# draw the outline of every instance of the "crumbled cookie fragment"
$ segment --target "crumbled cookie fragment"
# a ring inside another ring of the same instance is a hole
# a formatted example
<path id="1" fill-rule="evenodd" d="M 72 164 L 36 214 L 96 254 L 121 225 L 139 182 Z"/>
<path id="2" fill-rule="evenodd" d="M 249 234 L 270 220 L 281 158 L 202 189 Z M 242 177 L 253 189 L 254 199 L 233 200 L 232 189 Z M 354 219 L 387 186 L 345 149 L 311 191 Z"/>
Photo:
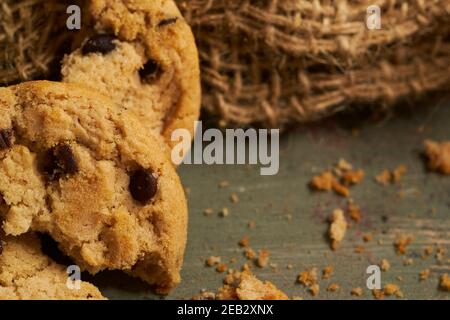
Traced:
<path id="1" fill-rule="evenodd" d="M 191 298 L 191 300 L 214 300 L 216 299 L 216 295 L 215 293 L 204 290 L 201 290 L 203 291 L 199 294 Z"/>
<path id="2" fill-rule="evenodd" d="M 252 220 L 253 221 L 249 221 L 247 225 L 248 229 L 254 229 L 256 225 L 256 221 Z"/>
<path id="3" fill-rule="evenodd" d="M 332 189 L 333 183 L 335 180 L 334 176 L 333 176 L 332 172 L 328 171 L 326 171 L 318 175 L 313 177 L 310 183 L 310 185 L 313 190 L 322 191 L 329 191 Z"/>
<path id="4" fill-rule="evenodd" d="M 223 287 L 219 289 L 216 296 L 217 300 L 289 300 L 288 296 L 283 292 L 278 289 L 269 281 L 262 281 L 258 279 L 250 272 L 241 272 L 235 271 L 227 276 L 229 281 Z"/>
<path id="5" fill-rule="evenodd" d="M 348 186 L 350 185 L 354 185 L 358 184 L 363 180 L 365 176 L 365 172 L 363 170 L 359 169 L 360 170 L 351 170 L 344 173 L 343 172 L 342 178 L 343 184 Z"/>
<path id="6" fill-rule="evenodd" d="M 396 297 L 401 298 L 403 297 L 403 294 L 398 286 L 394 284 L 386 284 L 383 289 L 384 294 L 387 296 L 395 295 Z"/>
<path id="7" fill-rule="evenodd" d="M 422 270 L 419 274 L 419 277 L 420 281 L 423 281 L 428 279 L 430 275 L 430 269 L 424 269 L 426 270 Z"/>
<path id="8" fill-rule="evenodd" d="M 351 201 L 348 205 L 347 210 L 348 213 L 350 218 L 355 222 L 358 223 L 361 221 L 361 211 L 360 207 L 356 204 L 352 202 Z"/>
<path id="9" fill-rule="evenodd" d="M 223 263 L 219 263 L 216 267 L 216 271 L 219 273 L 224 273 L 228 268 L 228 266 L 227 265 Z"/>
<path id="10" fill-rule="evenodd" d="M 373 240 L 373 234 L 371 233 L 367 233 L 362 236 L 364 237 L 362 237 L 364 242 L 369 242 Z"/>
<path id="11" fill-rule="evenodd" d="M 330 292 L 336 292 L 340 288 L 338 284 L 334 283 L 331 284 L 327 287 L 327 291 Z"/>
<path id="12" fill-rule="evenodd" d="M 414 262 L 415 261 L 411 258 L 409 258 L 405 257 L 403 260 L 403 265 L 405 266 L 409 266 L 413 264 Z"/>
<path id="13" fill-rule="evenodd" d="M 256 254 L 254 250 L 250 248 L 246 248 L 248 249 L 245 249 L 244 254 L 247 259 L 251 260 L 255 258 L 256 256 Z"/>
<path id="14" fill-rule="evenodd" d="M 340 209 L 335 209 L 331 217 L 331 222 L 329 230 L 329 236 L 331 240 L 331 246 L 332 250 L 337 250 L 338 247 L 344 238 L 347 228 L 347 224 L 346 220 L 344 216 L 344 212 Z"/>
<path id="15" fill-rule="evenodd" d="M 346 159 L 341 158 L 338 162 L 335 167 L 335 170 L 337 170 L 341 172 L 349 171 L 353 170 L 353 165 L 349 163 Z"/>
<path id="16" fill-rule="evenodd" d="M 226 207 L 225 207 L 219 212 L 219 216 L 223 218 L 228 217 L 230 213 L 228 208 Z"/>
<path id="17" fill-rule="evenodd" d="M 220 262 L 221 264 L 221 257 L 217 256 L 209 256 L 211 257 L 207 258 L 205 262 L 206 266 L 207 266 L 211 267 L 219 264 Z"/>
<path id="18" fill-rule="evenodd" d="M 446 175 L 450 175 L 450 141 L 442 142 L 437 142 L 430 140 L 426 140 L 424 143 L 425 151 L 425 155 L 428 161 L 427 165 L 430 170 L 438 172 Z"/>
<path id="19" fill-rule="evenodd" d="M 350 195 L 350 191 L 348 187 L 340 183 L 341 182 L 334 181 L 332 185 L 333 190 L 339 195 L 348 198 Z"/>
<path id="20" fill-rule="evenodd" d="M 238 245 L 242 247 L 246 248 L 244 247 L 249 247 L 250 241 L 249 242 L 249 237 L 250 236 L 246 235 L 239 241 Z"/>
<path id="21" fill-rule="evenodd" d="M 388 260 L 386 259 L 382 259 L 379 266 L 380 266 L 381 271 L 384 271 L 385 272 L 389 270 L 391 266 Z"/>
<path id="22" fill-rule="evenodd" d="M 391 172 L 389 170 L 385 169 L 375 177 L 375 180 L 380 184 L 385 186 L 389 184 L 391 182 L 392 178 Z"/>
<path id="23" fill-rule="evenodd" d="M 354 296 L 362 296 L 363 292 L 362 288 L 358 287 L 354 288 L 351 291 L 351 295 Z"/>
<path id="24" fill-rule="evenodd" d="M 402 177 L 406 174 L 407 170 L 407 167 L 404 165 L 400 165 L 394 169 L 392 173 L 392 181 L 393 183 L 397 183 L 401 181 Z"/>
<path id="25" fill-rule="evenodd" d="M 312 296 L 317 296 L 319 294 L 320 290 L 320 286 L 317 284 L 315 284 L 310 287 L 309 288 L 309 292 L 310 292 Z"/>
<path id="26" fill-rule="evenodd" d="M 234 193 L 233 192 L 230 196 L 230 201 L 234 204 L 238 203 L 239 202 L 239 198 L 238 194 Z"/>
<path id="27" fill-rule="evenodd" d="M 356 246 L 354 252 L 360 254 L 364 253 L 365 251 L 365 247 L 361 246 Z"/>
<path id="28" fill-rule="evenodd" d="M 205 210 L 204 208 L 203 214 L 206 216 L 212 216 L 213 212 L 214 212 L 212 208 L 206 208 Z"/>
<path id="29" fill-rule="evenodd" d="M 264 249 L 263 249 L 259 251 L 259 253 L 258 257 L 256 261 L 256 265 L 261 268 L 263 268 L 267 266 L 269 259 L 270 254 L 268 250 Z"/>
<path id="30" fill-rule="evenodd" d="M 322 273 L 322 279 L 330 279 L 333 273 L 333 271 L 334 271 L 332 266 L 328 266 L 325 268 L 324 269 Z"/>
<path id="31" fill-rule="evenodd" d="M 443 260 L 446 254 L 446 250 L 445 247 L 438 247 L 436 251 L 436 255 L 435 256 L 436 260 L 441 261 Z"/>
<path id="32" fill-rule="evenodd" d="M 411 243 L 414 239 L 411 235 L 401 234 L 399 235 L 398 235 L 394 243 L 395 248 L 398 255 L 402 255 L 406 253 L 407 247 L 407 246 L 411 244 Z"/>
<path id="33" fill-rule="evenodd" d="M 318 276 L 317 267 L 316 269 L 315 267 L 308 270 L 301 272 L 298 277 L 297 281 L 301 284 L 306 287 L 310 287 L 318 282 Z"/>
<path id="34" fill-rule="evenodd" d="M 445 291 L 450 292 L 450 276 L 446 273 L 440 277 L 440 281 L 439 286 L 441 290 Z"/>
<path id="35" fill-rule="evenodd" d="M 220 181 L 218 185 L 220 189 L 221 188 L 225 188 L 229 187 L 230 184 L 229 181 L 223 180 L 225 181 Z"/>
<path id="36" fill-rule="evenodd" d="M 428 257 L 428 256 L 432 255 L 434 251 L 434 247 L 432 246 L 428 246 L 424 248 L 424 255 Z"/>
<path id="37" fill-rule="evenodd" d="M 372 292 L 373 297 L 378 300 L 383 300 L 385 297 L 384 291 L 379 289 L 373 289 Z"/>

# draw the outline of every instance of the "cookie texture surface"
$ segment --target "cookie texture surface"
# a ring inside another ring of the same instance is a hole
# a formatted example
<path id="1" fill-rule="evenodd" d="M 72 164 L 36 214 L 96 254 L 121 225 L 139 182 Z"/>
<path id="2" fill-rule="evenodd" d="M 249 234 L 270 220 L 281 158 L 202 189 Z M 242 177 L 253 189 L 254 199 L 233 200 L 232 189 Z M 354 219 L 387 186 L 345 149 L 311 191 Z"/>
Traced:
<path id="1" fill-rule="evenodd" d="M 0 300 L 51 300 L 49 299 L 66 300 L 93 299 L 105 299 L 96 287 L 89 283 L 81 281 L 78 288 L 74 286 L 72 287 L 67 286 L 68 275 L 66 267 L 56 263 L 42 253 L 40 247 L 40 243 L 38 237 L 33 234 L 29 234 L 18 237 L 5 237 L 1 240 L 0 269 Z"/>
<path id="2" fill-rule="evenodd" d="M 63 82 L 81 83 L 105 93 L 122 106 L 124 111 L 140 118 L 146 130 L 161 133 L 169 145 L 173 145 L 171 138 L 172 131 L 179 128 L 188 129 L 193 137 L 195 119 L 199 118 L 200 106 L 200 83 L 199 60 L 194 38 L 190 28 L 181 15 L 173 0 L 132 1 L 122 0 L 88 0 L 83 10 L 89 15 L 88 22 L 84 23 L 82 29 L 85 39 L 80 48 L 64 58 L 62 69 Z"/>
<path id="3" fill-rule="evenodd" d="M 132 117 L 108 98 L 76 85 L 42 81 L 26 83 L 6 88 L 0 88 L 0 212 L 4 233 L 16 236 L 32 230 L 50 234 L 64 252 L 75 260 L 81 268 L 93 273 L 106 269 L 125 270 L 155 286 L 158 292 L 166 293 L 181 280 L 179 273 L 182 263 L 186 240 L 187 218 L 187 206 L 183 188 L 172 164 L 162 149 L 163 142 L 144 131 L 139 120 Z"/>

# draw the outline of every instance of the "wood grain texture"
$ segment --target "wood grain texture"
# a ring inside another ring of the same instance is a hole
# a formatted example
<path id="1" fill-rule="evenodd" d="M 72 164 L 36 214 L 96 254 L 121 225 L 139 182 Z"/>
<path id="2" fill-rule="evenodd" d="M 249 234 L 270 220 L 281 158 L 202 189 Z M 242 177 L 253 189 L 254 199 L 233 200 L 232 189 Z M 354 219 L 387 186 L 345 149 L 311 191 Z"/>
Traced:
<path id="1" fill-rule="evenodd" d="M 259 166 L 181 166 L 180 171 L 185 186 L 189 188 L 190 220 L 188 245 L 183 273 L 183 282 L 168 298 L 190 298 L 204 288 L 214 292 L 221 284 L 224 275 L 204 266 L 205 259 L 212 255 L 221 257 L 225 263 L 234 257 L 239 261 L 229 267 L 240 268 L 246 261 L 237 242 L 245 235 L 250 235 L 250 246 L 256 250 L 266 248 L 271 252 L 270 261 L 278 266 L 276 271 L 269 267 L 253 269 L 259 278 L 271 281 L 292 296 L 300 296 L 306 299 L 312 298 L 305 288 L 295 282 L 299 272 L 314 266 L 321 270 L 331 264 L 335 270 L 331 279 L 319 281 L 321 290 L 316 299 L 352 299 L 350 292 L 353 287 L 365 288 L 367 267 L 386 258 L 391 264 L 390 270 L 382 273 L 382 284 L 394 283 L 400 286 L 406 299 L 450 299 L 450 294 L 438 290 L 438 277 L 445 272 L 450 272 L 449 254 L 440 262 L 432 256 L 422 260 L 423 251 L 426 246 L 438 244 L 450 251 L 450 178 L 427 172 L 421 157 L 423 139 L 450 140 L 450 103 L 431 108 L 417 108 L 414 112 L 385 121 L 363 125 L 358 136 L 354 136 L 343 124 L 342 117 L 309 127 L 294 130 L 282 137 L 279 175 L 272 177 L 259 176 Z M 309 190 L 308 183 L 313 174 L 335 164 L 339 158 L 345 158 L 355 166 L 366 170 L 366 177 L 361 184 L 351 189 L 351 197 L 362 207 L 362 221 L 348 230 L 340 249 L 332 252 L 326 234 L 329 225 L 326 221 L 332 210 L 345 205 L 345 200 L 331 193 L 314 193 Z M 110 281 L 111 275 L 98 276 L 96 281 L 110 298 L 155 298 L 145 286 L 128 278 L 114 274 L 114 281 Z M 407 165 L 408 171 L 401 183 L 385 187 L 376 183 L 373 177 L 385 168 L 393 169 L 400 164 Z M 406 256 L 396 256 L 393 244 L 396 234 L 410 233 L 416 238 L 409 247 Z M 432 271 L 428 280 L 419 282 L 419 272 L 428 268 Z M 336 293 L 326 292 L 329 283 L 338 283 L 341 287 Z M 217 214 L 224 206 L 230 209 L 230 216 L 222 219 Z M 374 241 L 363 243 L 362 235 L 368 232 L 374 233 Z M 233 205 L 229 199 L 231 192 L 236 192 L 241 200 Z M 214 214 L 208 218 L 203 215 L 204 208 L 213 208 Z M 231 185 L 221 190 L 217 183 L 227 179 Z M 414 264 L 404 267 L 403 257 L 413 258 Z M 357 245 L 363 245 L 366 251 L 360 255 L 354 252 Z M 246 224 L 252 220 L 256 221 L 255 229 L 249 230 Z M 373 299 L 371 292 L 365 289 L 362 298 Z M 290 271 L 287 267 L 288 263 L 294 267 Z"/>

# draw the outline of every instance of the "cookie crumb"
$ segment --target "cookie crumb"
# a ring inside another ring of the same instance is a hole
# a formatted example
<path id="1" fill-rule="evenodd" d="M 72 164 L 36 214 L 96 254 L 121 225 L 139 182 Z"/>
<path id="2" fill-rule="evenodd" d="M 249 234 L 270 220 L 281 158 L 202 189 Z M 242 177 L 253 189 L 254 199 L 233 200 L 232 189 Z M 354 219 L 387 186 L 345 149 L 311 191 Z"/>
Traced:
<path id="1" fill-rule="evenodd" d="M 310 183 L 310 187 L 314 190 L 319 191 L 330 191 L 332 188 L 333 183 L 335 179 L 333 175 L 330 171 L 326 171 L 318 175 L 313 177 Z"/>
<path id="2" fill-rule="evenodd" d="M 379 289 L 373 289 L 372 292 L 373 297 L 378 300 L 383 300 L 385 298 L 384 291 Z"/>
<path id="3" fill-rule="evenodd" d="M 385 272 L 389 270 L 391 266 L 388 260 L 386 259 L 382 259 L 379 266 L 380 266 L 380 269 Z"/>
<path id="4" fill-rule="evenodd" d="M 230 201 L 234 204 L 235 204 L 239 202 L 239 197 L 236 193 L 232 193 L 230 196 Z"/>
<path id="5" fill-rule="evenodd" d="M 361 246 L 356 246 L 354 252 L 360 254 L 364 253 L 365 251 L 365 247 Z"/>
<path id="6" fill-rule="evenodd" d="M 254 259 L 256 256 L 256 254 L 254 250 L 250 248 L 247 248 L 244 253 L 245 257 L 250 260 Z"/>
<path id="7" fill-rule="evenodd" d="M 223 263 L 219 263 L 216 268 L 216 271 L 219 273 L 223 273 L 228 269 L 227 265 Z"/>
<path id="8" fill-rule="evenodd" d="M 250 241 L 249 242 L 249 237 L 250 236 L 246 235 L 239 241 L 238 245 L 242 247 L 246 248 L 244 247 L 249 247 Z"/>
<path id="9" fill-rule="evenodd" d="M 414 262 L 415 261 L 411 258 L 404 258 L 403 263 L 404 266 L 409 266 L 413 264 Z"/>
<path id="10" fill-rule="evenodd" d="M 363 180 L 365 176 L 365 172 L 363 170 L 359 169 L 360 170 L 352 170 L 345 172 L 342 176 L 342 178 L 343 184 L 348 186 L 350 185 L 354 185 L 359 184 Z"/>
<path id="11" fill-rule="evenodd" d="M 337 249 L 344 238 L 347 228 L 347 223 L 344 216 L 344 212 L 340 209 L 335 209 L 331 217 L 331 222 L 329 230 L 329 236 L 331 240 L 331 247 L 333 251 L 337 250 Z"/>
<path id="12" fill-rule="evenodd" d="M 385 169 L 375 177 L 375 180 L 380 184 L 384 186 L 387 186 L 391 181 L 392 177 L 390 171 L 386 169 Z"/>
<path id="13" fill-rule="evenodd" d="M 229 214 L 229 209 L 226 207 L 225 207 L 219 212 L 219 216 L 224 218 L 229 216 L 230 212 Z"/>
<path id="14" fill-rule="evenodd" d="M 317 284 L 318 278 L 317 272 L 317 268 L 314 267 L 306 271 L 301 272 L 298 277 L 297 281 L 301 284 L 306 287 L 310 287 L 315 284 Z"/>
<path id="15" fill-rule="evenodd" d="M 219 264 L 220 262 L 221 264 L 221 257 L 217 256 L 210 256 L 210 257 L 206 259 L 205 264 L 209 267 L 211 267 Z"/>
<path id="16" fill-rule="evenodd" d="M 354 203 L 350 202 L 348 205 L 347 211 L 350 217 L 354 222 L 359 223 L 360 223 L 361 219 L 361 210 L 359 206 Z"/>
<path id="17" fill-rule="evenodd" d="M 354 288 L 351 291 L 351 295 L 354 296 L 362 296 L 363 292 L 362 288 L 358 287 Z"/>
<path id="18" fill-rule="evenodd" d="M 427 164 L 428 168 L 432 171 L 438 172 L 442 174 L 449 175 L 450 173 L 450 141 L 442 142 L 437 142 L 430 140 L 426 140 L 424 143 L 425 151 L 425 155 L 427 159 Z"/>
<path id="19" fill-rule="evenodd" d="M 420 281 L 424 281 L 428 279 L 430 275 L 430 269 L 426 269 L 424 270 L 419 273 L 419 277 Z"/>
<path id="20" fill-rule="evenodd" d="M 332 266 L 328 266 L 323 270 L 322 275 L 322 279 L 330 279 L 333 273 L 333 271 L 334 271 Z"/>
<path id="21" fill-rule="evenodd" d="M 407 250 L 407 246 L 410 245 L 413 240 L 413 238 L 411 235 L 401 234 L 397 236 L 395 241 L 394 244 L 396 251 L 397 255 L 403 255 L 405 254 Z"/>
<path id="22" fill-rule="evenodd" d="M 220 181 L 218 185 L 220 189 L 221 188 L 225 188 L 229 187 L 230 183 L 229 185 L 229 181 L 223 180 L 225 181 Z"/>
<path id="23" fill-rule="evenodd" d="M 335 292 L 340 288 L 338 284 L 334 283 L 331 284 L 327 287 L 327 291 L 330 292 Z"/>
<path id="24" fill-rule="evenodd" d="M 350 192 L 349 188 L 342 184 L 336 181 L 335 180 L 332 184 L 332 187 L 335 192 L 339 195 L 347 198 L 350 196 Z"/>
<path id="25" fill-rule="evenodd" d="M 309 289 L 309 290 L 312 296 L 317 296 L 319 294 L 320 288 L 318 284 L 316 284 L 312 285 Z"/>
<path id="26" fill-rule="evenodd" d="M 204 208 L 203 214 L 206 216 L 212 216 L 213 212 L 213 209 L 211 208 L 206 208 L 205 210 Z"/>
<path id="27" fill-rule="evenodd" d="M 227 275 L 227 282 L 223 287 L 219 288 L 216 298 L 218 300 L 289 300 L 288 296 L 283 292 L 277 288 L 269 281 L 262 281 L 258 279 L 250 272 L 239 272 L 235 271 Z"/>
<path id="28" fill-rule="evenodd" d="M 256 221 L 252 220 L 253 221 L 249 221 L 247 225 L 248 229 L 254 229 L 256 225 Z"/>
<path id="29" fill-rule="evenodd" d="M 440 281 L 439 286 L 441 290 L 445 291 L 450 292 L 450 276 L 446 273 L 440 277 Z"/>
<path id="30" fill-rule="evenodd" d="M 362 238 L 363 238 L 363 241 L 367 243 L 368 242 L 372 241 L 373 239 L 373 235 L 371 233 L 367 233 L 365 234 L 364 234 Z"/>
<path id="31" fill-rule="evenodd" d="M 404 165 L 398 165 L 400 166 L 396 167 L 392 173 L 392 181 L 393 183 L 397 183 L 401 181 L 402 177 L 406 174 L 407 170 L 407 167 Z"/>
<path id="32" fill-rule="evenodd" d="M 268 250 L 264 249 L 259 251 L 259 255 L 257 259 L 256 264 L 258 267 L 263 268 L 267 266 L 269 260 L 269 256 L 270 254 Z"/>
<path id="33" fill-rule="evenodd" d="M 385 295 L 389 296 L 394 295 L 399 298 L 402 298 L 403 296 L 403 294 L 398 286 L 394 284 L 386 284 L 383 290 Z"/>

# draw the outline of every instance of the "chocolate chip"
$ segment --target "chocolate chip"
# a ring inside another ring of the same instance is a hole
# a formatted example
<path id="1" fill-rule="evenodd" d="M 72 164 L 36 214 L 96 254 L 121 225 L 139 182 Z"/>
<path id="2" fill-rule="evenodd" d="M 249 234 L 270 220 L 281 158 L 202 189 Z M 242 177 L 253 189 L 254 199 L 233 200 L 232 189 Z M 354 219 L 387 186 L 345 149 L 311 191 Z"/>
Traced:
<path id="1" fill-rule="evenodd" d="M 7 149 L 11 147 L 13 143 L 12 144 L 13 134 L 13 130 L 11 129 L 0 129 L 0 150 L 5 149 Z"/>
<path id="2" fill-rule="evenodd" d="M 151 81 L 156 79 L 157 78 L 158 78 L 162 71 L 162 70 L 159 64 L 155 61 L 151 59 L 139 70 L 139 74 L 141 78 L 147 81 Z"/>
<path id="3" fill-rule="evenodd" d="M 153 175 L 151 171 L 141 168 L 132 172 L 130 179 L 129 189 L 132 196 L 135 200 L 143 204 L 147 204 L 155 195 L 157 191 L 157 179 Z"/>
<path id="4" fill-rule="evenodd" d="M 70 145 L 66 143 L 62 143 L 53 147 L 47 151 L 44 157 L 43 170 L 46 173 L 49 180 L 52 181 L 60 179 L 64 175 L 72 175 L 78 172 L 78 165 L 74 156 L 72 149 Z"/>
<path id="5" fill-rule="evenodd" d="M 106 54 L 114 50 L 116 47 L 114 41 L 117 38 L 111 35 L 106 35 L 102 34 L 104 35 L 96 35 L 90 38 L 84 45 L 82 49 L 82 55 L 86 55 L 90 53 L 99 53 Z"/>
<path id="6" fill-rule="evenodd" d="M 162 20 L 159 22 L 158 27 L 161 27 L 169 25 L 176 23 L 178 19 L 177 17 L 172 17 L 174 18 L 170 18 Z"/>

